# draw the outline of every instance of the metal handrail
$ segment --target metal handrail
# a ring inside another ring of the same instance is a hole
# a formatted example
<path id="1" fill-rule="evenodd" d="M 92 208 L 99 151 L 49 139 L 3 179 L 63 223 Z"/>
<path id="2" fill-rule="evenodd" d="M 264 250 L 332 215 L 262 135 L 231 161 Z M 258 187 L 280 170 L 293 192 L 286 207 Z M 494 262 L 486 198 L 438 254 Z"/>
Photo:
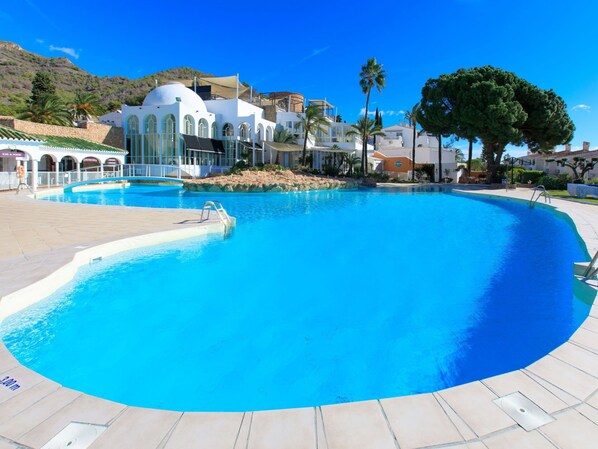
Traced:
<path id="1" fill-rule="evenodd" d="M 589 264 L 583 275 L 584 279 L 593 279 L 598 273 L 598 250 L 596 253 Z"/>
<path id="2" fill-rule="evenodd" d="M 219 201 L 206 201 L 202 208 L 200 217 L 200 221 L 204 221 L 204 212 L 207 211 L 207 215 L 206 220 L 209 220 L 211 210 L 214 210 L 217 214 L 219 219 L 223 224 L 225 228 L 225 238 L 229 235 L 232 229 L 232 221 L 230 217 L 227 212 Z"/>
<path id="3" fill-rule="evenodd" d="M 532 196 L 529 203 L 529 207 L 533 209 L 534 206 L 540 198 L 540 197 L 544 196 L 545 200 L 545 203 L 551 204 L 551 198 L 549 194 L 547 192 L 545 186 L 541 185 L 537 186 L 532 189 Z M 536 197 L 536 192 L 539 192 L 537 196 Z"/>

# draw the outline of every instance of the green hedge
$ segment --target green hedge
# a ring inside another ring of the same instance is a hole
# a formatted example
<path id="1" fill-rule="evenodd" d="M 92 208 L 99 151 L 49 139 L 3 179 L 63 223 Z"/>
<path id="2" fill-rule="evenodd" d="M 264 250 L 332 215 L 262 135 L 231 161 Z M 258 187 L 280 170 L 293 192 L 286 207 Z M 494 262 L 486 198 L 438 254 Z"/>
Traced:
<path id="1" fill-rule="evenodd" d="M 571 182 L 571 177 L 566 174 L 560 174 L 562 175 L 552 176 L 546 175 L 540 178 L 537 183 L 538 185 L 542 185 L 548 190 L 567 190 L 567 184 Z"/>
<path id="2" fill-rule="evenodd" d="M 520 182 L 525 184 L 528 183 L 535 184 L 539 184 L 538 180 L 546 175 L 543 171 L 537 170 L 527 170 L 520 173 Z"/>

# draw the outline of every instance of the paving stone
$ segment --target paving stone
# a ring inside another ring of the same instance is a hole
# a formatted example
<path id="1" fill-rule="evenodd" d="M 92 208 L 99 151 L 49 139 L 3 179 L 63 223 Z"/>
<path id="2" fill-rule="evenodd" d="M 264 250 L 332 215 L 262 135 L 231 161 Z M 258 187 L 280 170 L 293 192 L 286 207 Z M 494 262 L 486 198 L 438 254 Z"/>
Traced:
<path id="1" fill-rule="evenodd" d="M 12 417 L 0 425 L 0 435 L 13 440 L 17 440 L 26 433 L 46 420 L 76 399 L 82 393 L 66 388 L 61 388 L 46 396 L 35 404 Z"/>
<path id="2" fill-rule="evenodd" d="M 281 449 L 316 449 L 315 409 L 311 408 L 303 408 L 301 409 L 293 409 L 266 411 L 253 413 L 253 419 L 247 447 L 249 449 L 268 449 L 272 448 Z"/>
<path id="3" fill-rule="evenodd" d="M 598 388 L 598 379 L 552 356 L 546 356 L 528 367 L 526 369 L 550 383 L 571 394 L 582 401 Z"/>
<path id="4" fill-rule="evenodd" d="M 552 441 L 561 449 L 596 449 L 598 440 L 598 426 L 575 410 L 569 410 L 556 416 L 557 420 L 542 427 L 541 432 L 547 436 Z"/>
<path id="5" fill-rule="evenodd" d="M 444 398 L 451 407 L 468 425 L 479 437 L 517 424 L 492 401 L 498 397 L 480 382 L 475 382 L 441 391 L 437 393 Z"/>
<path id="6" fill-rule="evenodd" d="M 118 403 L 83 394 L 73 401 L 52 415 L 47 419 L 19 438 L 19 442 L 32 447 L 41 447 L 58 433 L 71 422 L 78 422 L 102 425 L 106 425 L 113 419 L 123 412 L 126 406 Z"/>
<path id="7" fill-rule="evenodd" d="M 554 445 L 549 442 L 542 434 L 537 431 L 526 432 L 523 428 L 518 427 L 500 433 L 484 439 L 483 441 L 488 449 L 555 449 Z"/>
<path id="8" fill-rule="evenodd" d="M 377 401 L 364 401 L 366 402 L 346 403 L 321 407 L 328 445 L 328 449 L 396 449 L 395 442 L 381 409 Z"/>
<path id="9" fill-rule="evenodd" d="M 241 424 L 243 417 L 243 413 L 185 413 L 180 420 L 165 445 L 165 449 L 231 449 L 234 445 L 240 430 Z"/>
<path id="10" fill-rule="evenodd" d="M 567 408 L 568 404 L 556 396 L 551 392 L 520 370 L 504 374 L 483 380 L 483 383 L 494 392 L 497 396 L 501 397 L 516 392 L 520 392 L 529 399 L 549 414 Z"/>
<path id="11" fill-rule="evenodd" d="M 458 442 L 463 440 L 457 429 L 438 402 L 432 394 L 426 394 L 387 399 L 380 401 L 393 431 L 401 448 L 406 449 L 435 445 L 445 443 Z"/>
<path id="12" fill-rule="evenodd" d="M 164 440 L 174 426 L 181 417 L 183 413 L 132 407 L 128 407 L 88 449 L 130 449 L 135 448 L 152 449 L 156 449 L 160 443 Z"/>

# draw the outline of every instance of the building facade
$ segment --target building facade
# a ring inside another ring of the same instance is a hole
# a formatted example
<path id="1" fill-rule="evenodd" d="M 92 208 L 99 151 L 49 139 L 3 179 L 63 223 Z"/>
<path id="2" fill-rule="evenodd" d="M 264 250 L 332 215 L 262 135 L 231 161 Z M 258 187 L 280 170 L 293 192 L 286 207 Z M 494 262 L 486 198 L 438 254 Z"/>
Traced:
<path id="1" fill-rule="evenodd" d="M 528 152 L 527 155 L 515 160 L 515 165 L 521 166 L 529 170 L 539 170 L 551 175 L 567 174 L 575 179 L 575 174 L 571 168 L 563 164 L 557 164 L 556 160 L 561 160 L 565 159 L 569 163 L 573 163 L 575 158 L 581 158 L 591 162 L 594 159 L 598 160 L 598 149 L 590 150 L 590 142 L 583 142 L 581 150 L 572 151 L 571 144 L 565 145 L 565 150 L 547 154 L 541 153 L 534 153 Z M 598 164 L 584 175 L 584 179 L 589 179 L 598 178 Z"/>
<path id="2" fill-rule="evenodd" d="M 204 101 L 192 90 L 179 83 L 170 83 L 156 88 L 149 93 L 141 106 L 122 106 L 122 120 L 125 137 L 125 149 L 129 152 L 128 161 L 133 164 L 154 164 L 180 166 L 189 176 L 204 176 L 215 168 L 220 170 L 224 167 L 229 167 L 242 158 L 254 163 L 265 162 L 263 146 L 263 142 L 273 139 L 275 123 L 265 119 L 263 109 L 239 99 L 221 99 Z"/>
<path id="3" fill-rule="evenodd" d="M 412 155 L 413 145 L 413 126 L 407 123 L 401 123 L 381 129 L 385 135 L 377 137 L 375 158 L 381 159 L 379 171 L 383 171 L 390 175 L 405 179 L 411 179 L 413 167 Z M 438 138 L 424 131 L 416 131 L 415 152 L 415 167 L 426 165 L 434 165 L 435 180 L 447 177 L 457 181 L 459 174 L 456 159 L 456 150 L 452 148 L 442 148 L 441 153 L 442 173 L 439 173 Z"/>

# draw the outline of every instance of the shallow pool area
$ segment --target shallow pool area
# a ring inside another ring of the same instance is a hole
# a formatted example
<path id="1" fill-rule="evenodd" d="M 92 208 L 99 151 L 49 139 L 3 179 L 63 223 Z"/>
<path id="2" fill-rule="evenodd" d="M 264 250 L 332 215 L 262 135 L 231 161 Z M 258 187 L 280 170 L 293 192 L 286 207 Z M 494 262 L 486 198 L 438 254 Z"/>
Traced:
<path id="1" fill-rule="evenodd" d="M 336 191 L 284 194 L 186 194 L 178 188 L 132 187 L 126 189 L 69 194 L 72 201 L 159 207 L 199 207 L 207 199 L 219 199 L 238 220 L 238 228 L 230 239 L 208 238 L 196 239 L 112 257 L 81 271 L 76 280 L 46 300 L 4 321 L 1 331 L 4 342 L 21 363 L 69 387 L 126 404 L 177 410 L 230 411 L 311 406 L 432 391 L 524 367 L 565 341 L 586 317 L 590 306 L 573 295 L 572 264 L 586 257 L 569 222 L 548 211 L 511 202 L 469 198 L 459 194 L 362 191 Z"/>

